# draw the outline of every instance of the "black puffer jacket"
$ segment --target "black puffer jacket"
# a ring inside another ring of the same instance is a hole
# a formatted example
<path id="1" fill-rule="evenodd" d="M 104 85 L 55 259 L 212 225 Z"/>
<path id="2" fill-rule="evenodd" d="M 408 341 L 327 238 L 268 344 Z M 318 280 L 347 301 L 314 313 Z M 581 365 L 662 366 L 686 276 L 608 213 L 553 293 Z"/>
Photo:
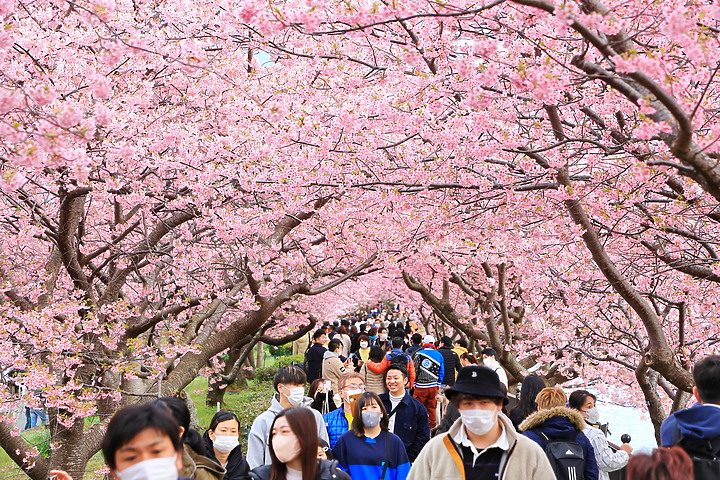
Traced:
<path id="1" fill-rule="evenodd" d="M 325 460 L 320 460 L 320 467 L 316 480 L 351 480 L 349 475 L 338 468 L 338 462 L 334 460 L 333 461 Z M 251 470 L 249 478 L 253 480 L 269 480 L 271 472 L 271 465 L 264 465 Z"/>
<path id="2" fill-rule="evenodd" d="M 242 450 L 240 444 L 230 452 L 225 469 L 226 472 L 222 480 L 245 480 L 250 469 L 248 463 L 242 454 Z M 203 436 L 206 447 L 206 456 L 219 465 L 219 463 L 215 455 L 212 441 L 206 431 Z"/>

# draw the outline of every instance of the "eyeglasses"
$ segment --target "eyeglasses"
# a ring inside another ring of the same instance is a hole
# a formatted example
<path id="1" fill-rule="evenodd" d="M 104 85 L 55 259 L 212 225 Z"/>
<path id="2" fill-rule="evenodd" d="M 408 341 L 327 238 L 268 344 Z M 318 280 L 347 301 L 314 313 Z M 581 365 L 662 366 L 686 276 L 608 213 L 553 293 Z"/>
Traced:
<path id="1" fill-rule="evenodd" d="M 365 385 L 363 384 L 349 384 L 344 387 L 343 386 L 343 390 L 352 390 L 359 389 L 364 391 L 365 389 Z"/>

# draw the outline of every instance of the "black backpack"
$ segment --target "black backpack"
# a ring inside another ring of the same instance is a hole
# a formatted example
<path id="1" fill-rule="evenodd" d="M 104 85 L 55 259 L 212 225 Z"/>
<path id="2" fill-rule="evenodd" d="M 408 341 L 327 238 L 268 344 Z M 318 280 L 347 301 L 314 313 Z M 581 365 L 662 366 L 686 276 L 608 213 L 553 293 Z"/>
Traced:
<path id="1" fill-rule="evenodd" d="M 720 479 L 720 437 L 710 440 L 691 437 L 684 437 L 679 440 L 677 444 L 686 451 L 693 461 L 694 471 L 694 478 L 697 480 L 713 480 Z"/>
<path id="2" fill-rule="evenodd" d="M 583 447 L 575 441 L 578 431 L 570 439 L 552 440 L 541 431 L 535 429 L 535 433 L 540 436 L 544 444 L 545 453 L 549 460 L 555 475 L 558 480 L 584 480 L 585 461 Z"/>
<path id="3" fill-rule="evenodd" d="M 393 365 L 398 365 L 404 367 L 407 372 L 408 368 L 408 365 L 409 361 L 406 353 L 400 353 L 398 354 L 391 354 L 390 359 L 390 364 Z"/>

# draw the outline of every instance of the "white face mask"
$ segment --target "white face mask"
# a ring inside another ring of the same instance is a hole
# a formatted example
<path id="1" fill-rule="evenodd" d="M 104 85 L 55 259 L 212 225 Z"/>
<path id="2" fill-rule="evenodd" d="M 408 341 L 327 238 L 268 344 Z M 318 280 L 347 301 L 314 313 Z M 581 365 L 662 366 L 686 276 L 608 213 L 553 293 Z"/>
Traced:
<path id="1" fill-rule="evenodd" d="M 596 425 L 599 424 L 600 417 L 599 412 L 596 407 L 593 407 L 585 412 L 587 415 L 587 421 L 592 424 Z"/>
<path id="2" fill-rule="evenodd" d="M 388 335 L 386 334 L 380 334 L 379 337 L 380 340 L 383 341 L 387 340 Z"/>
<path id="3" fill-rule="evenodd" d="M 287 434 L 289 435 L 275 435 L 272 440 L 273 451 L 280 462 L 286 463 L 294 459 L 300 451 L 299 443 L 296 436 Z"/>
<path id="4" fill-rule="evenodd" d="M 177 461 L 177 456 L 165 457 L 152 459 L 143 461 L 126 468 L 122 471 L 115 472 L 120 480 L 178 480 Z"/>
<path id="5" fill-rule="evenodd" d="M 285 386 L 285 388 L 289 390 L 290 394 L 285 396 L 293 406 L 298 406 L 302 401 L 304 397 L 304 387 L 289 387 Z"/>
<path id="6" fill-rule="evenodd" d="M 213 447 L 217 450 L 222 453 L 230 453 L 233 449 L 239 445 L 238 437 L 228 436 L 217 436 L 213 442 Z"/>
<path id="7" fill-rule="evenodd" d="M 472 433 L 478 435 L 486 435 L 495 425 L 497 420 L 498 412 L 497 408 L 493 410 L 473 409 L 459 410 L 463 425 Z"/>
<path id="8" fill-rule="evenodd" d="M 362 341 L 364 342 L 360 342 L 360 347 L 363 348 L 367 348 L 368 346 L 368 342 Z"/>

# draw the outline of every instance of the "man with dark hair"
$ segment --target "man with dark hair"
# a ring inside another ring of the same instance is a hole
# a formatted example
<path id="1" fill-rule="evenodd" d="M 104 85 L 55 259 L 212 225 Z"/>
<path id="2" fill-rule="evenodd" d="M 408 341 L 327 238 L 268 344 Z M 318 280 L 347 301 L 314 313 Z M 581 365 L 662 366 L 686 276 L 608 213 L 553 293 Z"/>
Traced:
<path id="1" fill-rule="evenodd" d="M 346 365 L 339 356 L 342 349 L 342 342 L 338 339 L 333 339 L 328 344 L 328 349 L 324 354 L 322 366 L 322 378 L 331 382 L 331 390 L 334 392 L 338 392 L 338 381 L 340 377 L 346 373 Z"/>
<path id="2" fill-rule="evenodd" d="M 414 462 L 424 446 L 430 439 L 430 431 L 427 410 L 420 402 L 405 391 L 408 384 L 408 370 L 400 364 L 390 364 L 385 373 L 385 381 L 388 392 L 379 395 L 389 415 L 389 430 L 401 438 L 405 446 L 410 461 Z"/>
<path id="3" fill-rule="evenodd" d="M 327 341 L 327 337 L 324 329 L 320 328 L 314 332 L 312 343 L 305 354 L 305 365 L 307 377 L 307 381 L 311 383 L 320 377 L 324 355 L 327 350 L 324 345 Z"/>
<path id="4" fill-rule="evenodd" d="M 110 421 L 101 446 L 104 458 L 113 479 L 122 480 L 128 479 L 137 480 L 192 480 L 186 477 L 179 477 L 178 471 L 182 469 L 182 443 L 180 437 L 180 428 L 169 410 L 158 405 L 143 404 L 127 407 L 118 411 Z M 69 473 L 59 470 L 51 470 L 49 473 L 59 480 L 73 480 Z"/>
<path id="5" fill-rule="evenodd" d="M 302 369 L 296 366 L 285 366 L 280 368 L 273 378 L 274 387 L 276 392 L 273 396 L 270 408 L 258 416 L 254 421 L 248 436 L 247 461 L 251 469 L 271 463 L 268 440 L 271 426 L 275 418 L 280 411 L 286 408 L 301 406 L 309 408 L 313 399 L 304 396 L 304 388 L 306 384 L 306 376 Z M 317 410 L 311 409 L 315 417 L 318 430 L 318 436 L 328 442 L 328 436 L 322 416 Z"/>
<path id="6" fill-rule="evenodd" d="M 168 409 L 156 405 L 144 404 L 124 408 L 116 413 L 110 421 L 101 446 L 105 461 L 110 470 L 112 478 L 122 480 L 126 479 L 141 480 L 190 480 L 185 477 L 179 477 L 178 472 L 182 467 L 182 445 L 179 434 L 180 428 Z M 50 475 L 56 475 L 59 480 L 73 480 L 65 471 L 51 470 Z"/>
<path id="7" fill-rule="evenodd" d="M 483 365 L 493 370 L 499 376 L 500 382 L 504 384 L 507 391 L 508 385 L 508 380 L 507 375 L 504 369 L 500 363 L 496 360 L 497 354 L 496 349 L 490 348 L 486 348 L 481 352 Z"/>
<path id="8" fill-rule="evenodd" d="M 487 367 L 471 365 L 462 369 L 454 386 L 445 391 L 445 395 L 458 409 L 460 417 L 452 426 L 448 432 L 432 438 L 419 454 L 411 469 L 408 480 L 423 480 L 437 478 L 448 480 L 481 479 L 528 480 L 555 480 L 555 476 L 544 451 L 533 441 L 516 433 L 511 421 L 500 411 L 507 400 L 502 390 L 498 376 Z"/>
<path id="9" fill-rule="evenodd" d="M 418 351 L 422 348 L 422 342 L 423 336 L 418 333 L 414 333 L 411 338 L 412 345 L 406 349 L 406 353 L 412 356 Z"/>
<path id="10" fill-rule="evenodd" d="M 693 395 L 698 402 L 691 407 L 673 413 L 661 424 L 661 446 L 667 446 L 678 445 L 685 449 L 692 457 L 698 457 L 698 451 L 709 447 L 708 455 L 717 457 L 720 449 L 720 356 L 714 355 L 697 362 L 694 367 L 693 376 L 696 384 L 693 388 Z M 698 476 L 701 469 L 696 462 L 695 474 L 698 479 L 705 477 Z M 720 464 L 715 464 L 714 469 L 715 473 L 720 472 Z"/>
<path id="11" fill-rule="evenodd" d="M 443 357 L 444 363 L 444 376 L 441 380 L 441 384 L 449 386 L 454 386 L 456 373 L 460 371 L 461 365 L 458 355 L 451 349 L 452 341 L 447 335 L 440 338 L 441 346 L 437 349 Z"/>

